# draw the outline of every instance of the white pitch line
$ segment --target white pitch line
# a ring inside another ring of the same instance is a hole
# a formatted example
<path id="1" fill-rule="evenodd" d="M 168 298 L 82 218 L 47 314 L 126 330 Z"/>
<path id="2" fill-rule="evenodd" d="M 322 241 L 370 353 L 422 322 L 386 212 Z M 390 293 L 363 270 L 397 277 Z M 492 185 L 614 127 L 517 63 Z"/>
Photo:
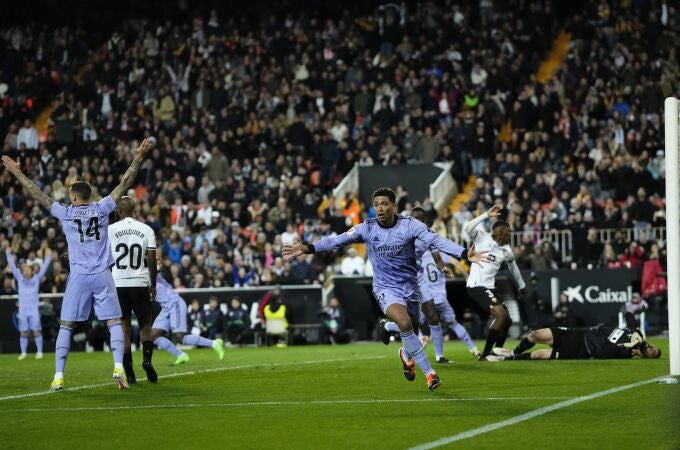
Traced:
<path id="1" fill-rule="evenodd" d="M 297 401 L 274 401 L 252 402 L 222 403 L 188 404 L 174 404 L 115 406 L 87 407 L 41 408 L 0 409 L 0 413 L 35 412 L 62 412 L 132 410 L 157 409 L 170 409 L 228 407 L 288 406 L 331 405 L 343 404 L 402 403 L 427 402 L 432 403 L 455 402 L 476 402 L 494 401 L 549 400 L 564 399 L 573 397 L 496 397 L 478 398 L 451 398 L 409 399 L 377 399 L 337 400 Z"/>
<path id="2" fill-rule="evenodd" d="M 412 447 L 408 450 L 427 450 L 431 449 L 476 436 L 502 428 L 516 424 L 572 405 L 606 396 L 615 393 L 631 389 L 652 383 L 668 376 L 661 376 L 655 378 L 617 387 L 568 400 L 541 408 L 501 421 L 446 437 L 437 440 Z"/>
<path id="3" fill-rule="evenodd" d="M 207 373 L 247 369 L 261 367 L 274 367 L 290 365 L 296 365 L 339 362 L 343 362 L 361 360 L 368 360 L 383 359 L 388 358 L 385 356 L 379 356 L 375 357 L 361 357 L 338 359 L 332 359 L 308 361 L 290 362 L 262 364 L 255 364 L 235 366 L 219 367 L 193 371 L 180 372 L 159 376 L 159 379 L 178 377 Z M 44 391 L 0 397 L 0 401 L 2 401 L 54 394 L 55 392 L 46 391 Z M 113 380 L 109 383 L 102 383 L 76 386 L 66 388 L 65 391 L 71 391 L 96 388 L 98 387 L 111 386 L 114 384 Z M 147 378 L 138 378 L 138 381 L 145 381 Z"/>

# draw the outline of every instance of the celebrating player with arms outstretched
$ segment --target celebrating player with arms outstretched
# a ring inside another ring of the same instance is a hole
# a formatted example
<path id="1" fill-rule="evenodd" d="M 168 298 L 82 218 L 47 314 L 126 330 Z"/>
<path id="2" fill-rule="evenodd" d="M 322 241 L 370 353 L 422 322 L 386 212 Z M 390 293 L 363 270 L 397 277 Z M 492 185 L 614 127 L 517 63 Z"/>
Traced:
<path id="1" fill-rule="evenodd" d="M 439 363 L 446 363 L 450 362 L 443 354 L 443 335 L 442 324 L 454 331 L 458 338 L 464 341 L 470 352 L 476 356 L 480 356 L 466 329 L 455 320 L 455 314 L 447 298 L 445 275 L 452 275 L 452 270 L 446 265 L 450 263 L 467 276 L 464 268 L 456 259 L 425 246 L 424 241 L 417 240 L 415 245 L 418 270 L 418 280 L 419 288 L 423 297 L 421 324 L 428 323 L 432 340 L 435 348 L 435 360 Z M 398 328 L 394 322 L 380 321 L 383 343 L 388 344 L 390 340 L 389 332 L 399 332 Z M 429 226 L 430 224 L 424 209 L 420 207 L 416 207 L 411 210 L 411 216 Z"/>
<path id="2" fill-rule="evenodd" d="M 29 335 L 29 331 L 33 334 L 37 350 L 36 355 L 36 359 L 41 359 L 43 356 L 43 342 L 41 322 L 38 305 L 39 301 L 39 294 L 40 282 L 44 276 L 51 262 L 52 257 L 52 253 L 50 249 L 45 250 L 46 256 L 38 273 L 34 275 L 34 270 L 32 266 L 26 264 L 19 270 L 15 264 L 14 257 L 9 247 L 7 247 L 6 254 L 8 265 L 12 272 L 17 283 L 19 303 L 19 312 L 18 316 L 20 336 L 20 348 L 21 352 L 19 359 L 21 360 L 26 358 Z"/>
<path id="3" fill-rule="evenodd" d="M 224 356 L 224 343 L 222 339 L 211 340 L 197 335 L 187 334 L 187 306 L 185 301 L 159 273 L 157 277 L 157 294 L 156 299 L 163 309 L 153 323 L 152 330 L 154 342 L 159 349 L 167 351 L 176 357 L 174 364 L 183 364 L 190 360 L 189 356 L 178 348 L 172 341 L 163 335 L 168 334 L 175 337 L 176 341 L 186 345 L 211 348 L 216 352 L 221 361 Z"/>
<path id="4" fill-rule="evenodd" d="M 304 254 L 333 250 L 352 243 L 365 242 L 367 249 L 368 257 L 373 267 L 373 293 L 380 307 L 387 317 L 398 325 L 403 345 L 400 353 L 405 375 L 410 382 L 415 379 L 415 367 L 416 363 L 426 376 L 429 390 L 435 390 L 441 385 L 441 381 L 430 365 L 421 343 L 413 331 L 412 320 L 417 320 L 422 297 L 418 287 L 415 254 L 415 240 L 420 239 L 428 246 L 453 256 L 459 259 L 466 258 L 474 262 L 484 261 L 483 252 L 476 252 L 473 245 L 469 251 L 457 244 L 434 233 L 424 224 L 410 217 L 396 215 L 396 194 L 390 188 L 380 188 L 375 191 L 372 197 L 377 219 L 369 219 L 340 235 L 305 244 L 298 242 L 283 247 L 283 257 L 289 260 Z"/>
<path id="5" fill-rule="evenodd" d="M 515 260 L 512 249 L 509 245 L 510 239 L 510 228 L 508 222 L 497 220 L 492 226 L 490 235 L 481 225 L 483 221 L 491 217 L 498 217 L 503 207 L 501 203 L 497 203 L 487 212 L 464 224 L 463 229 L 471 238 L 478 249 L 488 251 L 487 257 L 488 263 L 483 266 L 472 266 L 467 282 L 467 290 L 469 295 L 483 308 L 494 316 L 494 320 L 489 330 L 485 346 L 479 360 L 485 360 L 494 347 L 502 347 L 507 337 L 507 333 L 512 321 L 505 305 L 499 301 L 495 289 L 495 278 L 503 262 L 507 263 L 509 269 L 519 288 L 521 296 L 525 294 L 525 284 Z"/>
<path id="6" fill-rule="evenodd" d="M 24 188 L 41 206 L 50 211 L 52 215 L 60 221 L 66 237 L 69 256 L 70 272 L 61 310 L 61 324 L 57 339 L 55 352 L 56 366 L 55 376 L 50 387 L 51 391 L 63 390 L 64 384 L 63 373 L 70 347 L 71 336 L 75 322 L 88 320 L 93 303 L 97 318 L 107 323 L 111 337 L 110 341 L 114 362 L 113 377 L 121 390 L 128 387 L 122 364 L 124 340 L 121 324 L 121 312 L 110 268 L 114 263 L 109 246 L 107 231 L 109 214 L 116 208 L 116 202 L 131 185 L 139 170 L 143 159 L 151 146 L 146 138 L 136 149 L 134 159 L 122 177 L 119 185 L 107 196 L 97 202 L 91 202 L 92 187 L 86 182 L 78 181 L 70 185 L 69 196 L 71 204 L 68 206 L 54 201 L 44 193 L 22 173 L 19 162 L 13 160 L 7 156 L 2 157 L 3 164 L 17 179 Z"/>

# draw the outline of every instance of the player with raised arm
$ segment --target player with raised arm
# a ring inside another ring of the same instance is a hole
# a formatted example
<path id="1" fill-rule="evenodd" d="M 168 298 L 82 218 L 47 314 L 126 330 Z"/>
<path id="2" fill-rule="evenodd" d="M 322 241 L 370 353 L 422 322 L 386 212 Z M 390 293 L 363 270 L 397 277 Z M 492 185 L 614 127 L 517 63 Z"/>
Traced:
<path id="1" fill-rule="evenodd" d="M 158 272 L 157 279 L 157 290 L 156 299 L 163 309 L 153 323 L 152 330 L 154 341 L 159 349 L 167 351 L 176 357 L 174 365 L 186 363 L 190 360 L 189 356 L 177 348 L 170 339 L 163 336 L 167 333 L 171 333 L 177 341 L 185 345 L 213 348 L 221 361 L 224 356 L 224 343 L 222 339 L 211 340 L 198 335 L 187 334 L 187 305 L 183 298 L 176 293 L 171 285 Z"/>
<path id="2" fill-rule="evenodd" d="M 36 359 L 41 359 L 43 356 L 43 340 L 41 323 L 38 304 L 39 304 L 39 293 L 40 283 L 46 272 L 51 262 L 52 257 L 52 253 L 50 249 L 45 250 L 46 256 L 38 273 L 34 275 L 34 270 L 32 266 L 28 264 L 24 264 L 20 271 L 17 267 L 11 249 L 7 247 L 6 254 L 8 265 L 17 283 L 19 304 L 19 310 L 18 317 L 20 336 L 20 347 L 21 353 L 18 359 L 22 360 L 26 358 L 29 338 L 29 333 L 32 333 L 36 346 Z"/>
<path id="3" fill-rule="evenodd" d="M 150 142 L 146 138 L 137 148 L 131 165 L 123 175 L 119 184 L 109 195 L 96 202 L 91 202 L 92 187 L 86 182 L 78 181 L 70 185 L 69 196 L 71 204 L 67 206 L 51 199 L 22 173 L 19 162 L 3 155 L 2 163 L 17 179 L 22 186 L 39 205 L 50 211 L 51 215 L 59 220 L 66 237 L 69 257 L 70 273 L 63 300 L 60 319 L 61 324 L 56 342 L 55 359 L 56 371 L 49 391 L 58 391 L 64 388 L 64 370 L 70 347 L 71 337 L 75 323 L 88 320 L 93 304 L 97 319 L 106 321 L 110 334 L 110 344 L 114 361 L 113 377 L 119 388 L 124 389 L 128 387 L 122 363 L 124 341 L 121 323 L 121 312 L 110 267 L 114 264 L 106 230 L 109 215 L 116 207 L 116 203 L 132 184 L 150 147 Z"/>
<path id="4" fill-rule="evenodd" d="M 112 255 L 115 261 L 112 271 L 122 312 L 122 322 L 125 342 L 123 360 L 124 368 L 129 385 L 137 382 L 133 367 L 130 338 L 131 330 L 131 316 L 133 310 L 138 321 L 143 355 L 142 367 L 145 371 L 150 382 L 157 382 L 158 376 L 152 364 L 153 338 L 151 329 L 152 317 L 152 302 L 155 297 L 157 268 L 156 261 L 156 241 L 154 231 L 147 225 L 133 218 L 135 203 L 131 197 L 123 196 L 117 203 L 116 212 L 120 220 L 108 227 L 108 234 Z"/>
<path id="5" fill-rule="evenodd" d="M 496 203 L 486 212 L 463 225 L 463 231 L 469 235 L 477 249 L 488 251 L 487 257 L 488 263 L 483 266 L 472 266 L 467 282 L 467 290 L 469 295 L 484 309 L 494 316 L 494 320 L 489 330 L 485 346 L 478 360 L 483 361 L 490 355 L 494 347 L 502 347 L 507 337 L 507 333 L 512 321 L 506 306 L 499 301 L 495 289 L 495 278 L 501 266 L 505 262 L 517 284 L 519 289 L 520 296 L 524 296 L 526 292 L 525 284 L 515 260 L 512 249 L 509 245 L 510 239 L 510 228 L 508 222 L 497 220 L 491 227 L 491 234 L 484 230 L 482 222 L 489 218 L 497 218 L 500 214 L 503 207 L 501 203 Z"/>
<path id="6" fill-rule="evenodd" d="M 418 283 L 423 299 L 420 324 L 428 323 L 435 350 L 435 361 L 439 363 L 447 363 L 451 362 L 443 355 L 443 336 L 442 323 L 452 330 L 466 345 L 472 354 L 479 353 L 465 328 L 455 321 L 455 314 L 447 298 L 446 289 L 446 275 L 452 276 L 453 272 L 447 264 L 454 265 L 467 276 L 465 270 L 458 260 L 440 252 L 426 247 L 422 241 L 417 240 L 415 246 L 418 271 Z M 390 340 L 389 332 L 399 332 L 398 328 L 394 322 L 381 321 L 381 330 L 383 343 L 388 344 Z M 420 207 L 416 207 L 411 210 L 411 217 L 430 226 L 425 210 Z"/>
<path id="7" fill-rule="evenodd" d="M 396 323 L 399 328 L 403 346 L 399 351 L 405 377 L 412 382 L 415 378 L 415 364 L 426 376 L 428 389 L 435 390 L 441 385 L 441 381 L 431 366 L 420 341 L 413 331 L 412 320 L 417 321 L 422 296 L 418 287 L 415 253 L 415 242 L 418 238 L 428 246 L 460 259 L 467 258 L 471 261 L 480 263 L 485 260 L 483 252 L 474 251 L 474 246 L 467 250 L 461 246 L 436 234 L 424 224 L 412 218 L 396 214 L 396 195 L 390 188 L 379 188 L 372 195 L 373 205 L 378 219 L 369 219 L 357 225 L 340 235 L 323 239 L 313 243 L 302 243 L 298 241 L 284 246 L 282 252 L 285 259 L 289 260 L 304 254 L 333 250 L 354 243 L 365 242 L 368 256 L 373 268 L 373 294 L 383 312 L 392 321 Z"/>

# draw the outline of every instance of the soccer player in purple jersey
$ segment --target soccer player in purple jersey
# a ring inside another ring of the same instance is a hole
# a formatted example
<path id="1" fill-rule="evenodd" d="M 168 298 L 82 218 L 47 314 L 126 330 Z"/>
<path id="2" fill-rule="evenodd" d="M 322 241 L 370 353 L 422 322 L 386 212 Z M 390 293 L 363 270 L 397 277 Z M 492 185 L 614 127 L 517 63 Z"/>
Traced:
<path id="1" fill-rule="evenodd" d="M 418 283 L 423 299 L 420 320 L 421 325 L 427 322 L 435 349 L 435 362 L 440 363 L 451 363 L 443 354 L 443 333 L 442 324 L 454 331 L 459 338 L 464 341 L 469 350 L 473 355 L 479 353 L 465 328 L 455 321 L 455 314 L 447 299 L 445 275 L 453 276 L 453 272 L 445 263 L 450 263 L 467 276 L 464 267 L 454 258 L 449 259 L 448 255 L 440 253 L 427 247 L 423 241 L 417 240 L 415 245 L 418 270 Z M 395 323 L 383 319 L 380 323 L 382 339 L 386 346 L 390 341 L 390 332 L 398 332 L 399 330 Z M 431 222 L 423 208 L 416 207 L 411 210 L 411 217 L 430 226 Z"/>
<path id="2" fill-rule="evenodd" d="M 424 351 L 422 344 L 414 332 L 412 322 L 417 323 L 419 310 L 422 298 L 418 285 L 414 242 L 419 239 L 429 246 L 460 259 L 466 258 L 472 262 L 479 263 L 486 261 L 482 252 L 476 252 L 473 245 L 469 250 L 435 233 L 424 224 L 410 217 L 396 215 L 396 195 L 390 188 L 379 188 L 372 195 L 373 205 L 378 219 L 369 219 L 338 236 L 322 239 L 314 243 L 302 243 L 298 241 L 283 247 L 283 257 L 288 260 L 304 254 L 333 250 L 349 244 L 362 242 L 366 244 L 368 257 L 373 267 L 373 294 L 382 310 L 390 320 L 396 323 L 399 328 L 403 346 L 399 351 L 405 377 L 412 382 L 415 378 L 415 364 L 426 376 L 428 389 L 435 390 L 442 384 L 439 377 L 432 368 Z"/>
<path id="3" fill-rule="evenodd" d="M 221 361 L 224 356 L 224 343 L 222 339 L 211 340 L 203 337 L 187 333 L 187 306 L 183 298 L 176 293 L 171 285 L 159 273 L 156 278 L 156 301 L 161 305 L 162 310 L 153 323 L 152 328 L 154 343 L 159 349 L 167 351 L 176 357 L 174 365 L 186 363 L 190 360 L 189 356 L 178 348 L 172 341 L 163 335 L 167 333 L 172 333 L 177 341 L 185 345 L 213 348 Z"/>
<path id="4" fill-rule="evenodd" d="M 106 322 L 111 336 L 110 343 L 114 361 L 113 377 L 119 388 L 125 390 L 128 386 L 123 367 L 124 338 L 121 323 L 121 310 L 110 268 L 114 263 L 109 245 L 107 231 L 109 214 L 116 209 L 116 203 L 131 185 L 139 170 L 143 159 L 152 145 L 146 138 L 136 149 L 133 162 L 123 175 L 119 184 L 109 195 L 97 202 L 90 201 L 92 189 L 88 182 L 78 181 L 70 185 L 69 196 L 71 204 L 67 206 L 54 201 L 22 173 L 19 161 L 15 161 L 7 156 L 2 156 L 2 163 L 17 179 L 22 186 L 37 202 L 60 221 L 67 240 L 70 270 L 69 278 L 63 300 L 60 320 L 61 324 L 57 338 L 55 354 L 56 366 L 55 374 L 49 390 L 58 391 L 64 388 L 63 373 L 70 347 L 71 337 L 75 323 L 87 320 L 93 305 L 97 319 Z"/>
<path id="5" fill-rule="evenodd" d="M 28 264 L 24 264 L 20 271 L 16 266 L 14 258 L 9 247 L 7 248 L 6 255 L 9 267 L 15 278 L 17 283 L 19 303 L 19 312 L 18 316 L 20 336 L 20 347 L 21 353 L 18 359 L 21 360 L 26 359 L 29 336 L 29 331 L 33 334 L 36 346 L 36 359 L 41 359 L 43 356 L 43 341 L 40 317 L 38 305 L 39 301 L 39 292 L 40 282 L 44 276 L 51 262 L 52 257 L 51 250 L 46 250 L 46 257 L 38 273 L 34 275 L 34 270 L 32 266 Z"/>

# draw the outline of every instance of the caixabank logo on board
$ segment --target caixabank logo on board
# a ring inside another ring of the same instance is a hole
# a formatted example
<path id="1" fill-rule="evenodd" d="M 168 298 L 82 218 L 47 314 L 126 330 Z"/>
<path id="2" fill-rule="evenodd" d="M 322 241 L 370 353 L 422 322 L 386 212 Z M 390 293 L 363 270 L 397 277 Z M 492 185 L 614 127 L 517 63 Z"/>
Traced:
<path id="1" fill-rule="evenodd" d="M 564 292 L 567 295 L 569 302 L 576 301 L 583 303 L 595 303 L 599 304 L 604 303 L 625 303 L 632 298 L 632 287 L 628 286 L 626 290 L 613 290 L 609 288 L 601 290 L 599 286 L 593 285 L 589 286 L 582 290 L 582 285 L 576 285 L 578 286 L 566 288 Z"/>

